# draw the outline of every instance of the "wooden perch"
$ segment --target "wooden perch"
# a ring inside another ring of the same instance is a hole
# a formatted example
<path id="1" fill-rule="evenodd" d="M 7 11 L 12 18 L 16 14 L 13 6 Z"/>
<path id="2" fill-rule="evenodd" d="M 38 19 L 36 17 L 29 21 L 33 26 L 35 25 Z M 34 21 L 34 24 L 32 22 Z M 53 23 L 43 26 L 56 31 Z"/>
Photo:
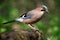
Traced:
<path id="1" fill-rule="evenodd" d="M 42 31 L 38 30 L 21 30 L 17 31 L 11 30 L 13 31 L 1 34 L 1 38 L 0 36 L 1 39 L 0 40 L 44 40 L 44 36 Z M 16 28 L 16 27 L 15 26 L 15 28 Z"/>

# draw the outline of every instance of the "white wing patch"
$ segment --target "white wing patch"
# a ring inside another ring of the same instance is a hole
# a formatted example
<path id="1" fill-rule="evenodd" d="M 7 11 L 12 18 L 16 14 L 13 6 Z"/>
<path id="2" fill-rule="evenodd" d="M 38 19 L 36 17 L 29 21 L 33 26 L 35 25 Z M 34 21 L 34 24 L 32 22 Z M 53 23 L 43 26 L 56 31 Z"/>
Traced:
<path id="1" fill-rule="evenodd" d="M 16 21 L 23 22 L 23 18 L 17 18 Z"/>

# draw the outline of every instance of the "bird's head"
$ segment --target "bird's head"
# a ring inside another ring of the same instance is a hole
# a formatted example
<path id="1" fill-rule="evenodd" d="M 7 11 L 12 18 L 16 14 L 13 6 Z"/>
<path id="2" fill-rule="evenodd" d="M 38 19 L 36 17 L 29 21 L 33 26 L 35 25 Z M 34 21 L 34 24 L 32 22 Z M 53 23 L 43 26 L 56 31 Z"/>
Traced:
<path id="1" fill-rule="evenodd" d="M 43 5 L 42 6 L 42 7 L 41 11 L 45 11 L 43 12 L 48 13 L 48 9 L 47 6 Z"/>
<path id="2" fill-rule="evenodd" d="M 48 13 L 48 9 L 47 6 L 39 3 L 37 3 L 36 8 L 37 8 L 41 10 L 41 12 Z"/>

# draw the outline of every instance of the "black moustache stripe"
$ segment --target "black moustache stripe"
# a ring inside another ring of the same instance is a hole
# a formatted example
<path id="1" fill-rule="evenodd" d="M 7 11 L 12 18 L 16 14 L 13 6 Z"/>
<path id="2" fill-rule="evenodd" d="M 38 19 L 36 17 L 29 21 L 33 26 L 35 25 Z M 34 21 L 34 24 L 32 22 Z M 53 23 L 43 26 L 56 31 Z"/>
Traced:
<path id="1" fill-rule="evenodd" d="M 42 10 L 40 11 L 44 11 L 46 10 Z"/>

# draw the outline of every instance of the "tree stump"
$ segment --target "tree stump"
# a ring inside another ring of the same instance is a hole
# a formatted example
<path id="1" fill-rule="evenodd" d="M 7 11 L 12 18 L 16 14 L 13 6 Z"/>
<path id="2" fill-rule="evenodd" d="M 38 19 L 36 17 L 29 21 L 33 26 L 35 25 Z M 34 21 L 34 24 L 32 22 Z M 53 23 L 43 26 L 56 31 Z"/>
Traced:
<path id="1" fill-rule="evenodd" d="M 21 30 L 19 31 L 13 31 L 1 34 L 1 36 L 0 40 L 44 40 L 44 36 L 42 32 L 38 30 Z"/>
<path id="2" fill-rule="evenodd" d="M 1 40 L 44 40 L 44 35 L 42 31 L 40 30 L 24 30 L 20 29 L 21 26 L 17 24 L 15 24 L 12 26 L 12 30 L 9 32 L 8 32 L 1 34 L 0 39 Z"/>

